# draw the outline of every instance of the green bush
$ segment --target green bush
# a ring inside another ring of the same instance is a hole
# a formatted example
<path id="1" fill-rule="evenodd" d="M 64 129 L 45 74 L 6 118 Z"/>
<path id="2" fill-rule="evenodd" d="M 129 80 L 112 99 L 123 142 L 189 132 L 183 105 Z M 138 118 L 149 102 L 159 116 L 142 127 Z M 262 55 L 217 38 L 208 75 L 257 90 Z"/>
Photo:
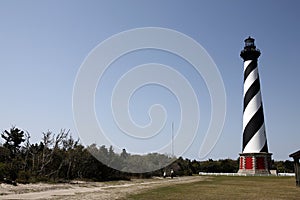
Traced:
<path id="1" fill-rule="evenodd" d="M 28 171 L 19 171 L 18 176 L 17 182 L 22 183 L 29 183 L 30 181 L 31 173 Z"/>
<path id="2" fill-rule="evenodd" d="M 1 163 L 0 161 L 0 181 L 1 181 L 6 177 L 8 176 L 7 171 L 8 173 L 7 167 L 5 163 Z"/>

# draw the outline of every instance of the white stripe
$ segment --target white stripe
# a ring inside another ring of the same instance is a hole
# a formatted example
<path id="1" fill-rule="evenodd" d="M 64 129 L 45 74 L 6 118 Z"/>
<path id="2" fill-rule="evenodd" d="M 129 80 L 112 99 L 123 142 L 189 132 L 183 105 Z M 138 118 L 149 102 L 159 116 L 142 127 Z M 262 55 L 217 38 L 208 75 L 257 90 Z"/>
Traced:
<path id="1" fill-rule="evenodd" d="M 261 93 L 259 90 L 258 92 L 251 100 L 248 104 L 243 114 L 243 133 L 246 126 L 253 116 L 257 111 L 260 107 L 262 103 L 261 97 Z"/>
<path id="2" fill-rule="evenodd" d="M 246 60 L 248 61 L 244 61 L 244 73 L 247 67 L 252 61 L 253 60 Z"/>
<path id="3" fill-rule="evenodd" d="M 265 129 L 265 125 L 263 124 L 262 124 L 261 128 L 257 131 L 255 135 L 252 137 L 245 147 L 243 153 L 259 153 L 264 146 L 264 145 L 266 141 Z"/>
<path id="4" fill-rule="evenodd" d="M 258 68 L 255 68 L 248 76 L 245 81 L 244 84 L 244 97 L 247 91 L 251 86 L 253 83 L 258 77 Z"/>

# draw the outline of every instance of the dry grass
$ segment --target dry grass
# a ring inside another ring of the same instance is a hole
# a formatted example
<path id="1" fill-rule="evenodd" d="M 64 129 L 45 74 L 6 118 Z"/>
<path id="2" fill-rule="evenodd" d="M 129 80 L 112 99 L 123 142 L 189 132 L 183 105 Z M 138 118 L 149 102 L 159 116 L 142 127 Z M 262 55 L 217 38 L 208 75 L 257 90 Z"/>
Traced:
<path id="1" fill-rule="evenodd" d="M 191 183 L 179 184 L 172 185 L 146 190 L 141 193 L 128 196 L 126 199 L 138 200 L 147 199 L 157 199 L 161 200 L 170 199 L 236 199 L 300 199 L 300 188 L 295 186 L 295 177 L 235 177 L 219 176 L 217 177 L 212 177 L 208 180 Z"/>
<path id="2" fill-rule="evenodd" d="M 105 182 L 98 183 L 94 182 L 90 183 L 66 184 L 33 184 L 13 186 L 2 184 L 0 186 L 0 193 L 3 192 L 0 199 L 41 199 L 90 200 L 95 199 L 99 200 L 124 199 L 157 199 L 161 200 L 168 199 L 252 199 L 300 199 L 300 188 L 295 186 L 295 181 L 294 177 L 234 177 L 220 176 L 216 177 L 202 176 L 191 176 L 189 177 L 177 177 L 173 179 L 168 178 L 166 179 L 159 178 L 151 179 L 141 179 L 129 181 Z"/>

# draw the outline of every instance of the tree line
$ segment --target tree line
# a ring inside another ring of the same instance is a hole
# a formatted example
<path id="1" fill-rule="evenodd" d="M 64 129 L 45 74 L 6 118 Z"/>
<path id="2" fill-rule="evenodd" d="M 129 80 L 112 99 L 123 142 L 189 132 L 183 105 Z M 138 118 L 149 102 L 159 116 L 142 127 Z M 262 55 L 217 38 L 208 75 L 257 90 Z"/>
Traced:
<path id="1" fill-rule="evenodd" d="M 4 142 L 0 147 L 0 181 L 9 180 L 25 183 L 41 181 L 66 182 L 75 179 L 97 181 L 120 180 L 129 180 L 133 177 L 140 177 L 145 178 L 155 176 L 162 176 L 165 170 L 168 174 L 172 168 L 177 176 L 198 174 L 200 172 L 222 172 L 233 173 L 238 171 L 238 160 L 227 159 L 200 161 L 174 157 L 167 155 L 155 153 L 150 153 L 146 155 L 132 155 L 127 153 L 125 149 L 120 153 L 115 153 L 113 147 L 99 146 L 95 144 L 84 146 L 78 140 L 74 140 L 71 135 L 69 130 L 62 129 L 59 133 L 55 134 L 50 131 L 43 132 L 41 141 L 38 143 L 31 144 L 30 139 L 30 134 L 16 127 L 12 127 L 2 132 L 1 136 Z M 278 172 L 293 172 L 293 163 L 290 161 L 281 161 L 273 162 L 273 168 L 278 170 Z M 118 168 L 119 170 L 113 169 Z"/>

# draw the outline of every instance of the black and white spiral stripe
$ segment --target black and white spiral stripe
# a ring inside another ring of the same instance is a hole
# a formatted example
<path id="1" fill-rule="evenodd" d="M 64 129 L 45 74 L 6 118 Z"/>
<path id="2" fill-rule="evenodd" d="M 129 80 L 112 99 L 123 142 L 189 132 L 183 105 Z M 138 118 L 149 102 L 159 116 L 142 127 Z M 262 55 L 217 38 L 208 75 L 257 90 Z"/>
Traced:
<path id="1" fill-rule="evenodd" d="M 257 60 L 255 59 L 253 60 L 248 60 L 244 61 L 244 99 L 243 122 L 243 153 L 251 153 L 268 152 L 267 141 L 265 130 L 264 118 L 260 86 L 258 71 L 257 64 Z"/>

